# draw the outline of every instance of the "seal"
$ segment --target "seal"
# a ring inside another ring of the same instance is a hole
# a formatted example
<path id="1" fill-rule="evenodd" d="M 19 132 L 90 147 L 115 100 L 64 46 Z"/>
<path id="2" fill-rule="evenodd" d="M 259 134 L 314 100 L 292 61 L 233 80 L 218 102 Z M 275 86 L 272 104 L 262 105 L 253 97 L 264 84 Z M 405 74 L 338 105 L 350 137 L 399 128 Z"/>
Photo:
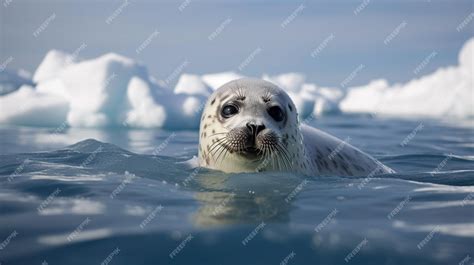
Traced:
<path id="1" fill-rule="evenodd" d="M 394 171 L 377 160 L 348 143 L 315 128 L 300 123 L 295 105 L 285 91 L 274 84 L 263 80 L 247 78 L 235 80 L 225 84 L 216 90 L 209 98 L 203 111 L 200 123 L 200 132 L 198 158 L 200 166 L 229 173 L 269 171 L 285 171 L 297 173 L 309 176 L 357 176 L 393 173 Z"/>

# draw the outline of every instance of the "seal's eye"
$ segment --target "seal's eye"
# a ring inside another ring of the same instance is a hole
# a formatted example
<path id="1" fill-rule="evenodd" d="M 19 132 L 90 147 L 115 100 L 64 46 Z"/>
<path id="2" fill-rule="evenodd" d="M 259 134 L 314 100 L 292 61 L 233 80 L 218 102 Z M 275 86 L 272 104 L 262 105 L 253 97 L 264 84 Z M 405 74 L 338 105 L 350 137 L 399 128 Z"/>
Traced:
<path id="1" fill-rule="evenodd" d="M 278 106 L 273 106 L 268 109 L 268 111 L 269 115 L 276 121 L 280 122 L 281 121 L 284 119 L 284 113 L 282 109 Z"/>
<path id="2" fill-rule="evenodd" d="M 221 111 L 221 115 L 225 118 L 228 118 L 238 113 L 239 110 L 238 107 L 232 104 L 228 104 L 223 107 Z"/>

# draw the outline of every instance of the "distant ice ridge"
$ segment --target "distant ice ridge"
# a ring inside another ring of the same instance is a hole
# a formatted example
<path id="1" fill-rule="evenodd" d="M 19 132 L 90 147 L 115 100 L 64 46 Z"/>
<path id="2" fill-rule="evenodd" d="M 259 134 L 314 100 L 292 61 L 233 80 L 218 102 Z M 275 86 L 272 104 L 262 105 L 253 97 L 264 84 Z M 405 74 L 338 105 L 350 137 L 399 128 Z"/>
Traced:
<path id="1" fill-rule="evenodd" d="M 31 79 L 24 74 L 2 71 L 1 87 L 5 88 L 4 95 L 0 95 L 0 123 L 45 126 L 100 127 L 113 126 L 139 127 L 141 128 L 162 127 L 170 129 L 197 129 L 206 98 L 216 89 L 227 82 L 243 77 L 237 73 L 229 72 L 202 75 L 182 74 L 174 89 L 166 88 L 148 74 L 146 67 L 128 58 L 112 53 L 88 60 L 80 60 L 61 51 L 53 50 L 48 52 Z M 262 78 L 278 85 L 286 90 L 296 105 L 302 119 L 327 113 L 348 112 L 360 112 L 385 115 L 443 117 L 441 116 L 474 117 L 473 96 L 473 58 L 474 38 L 466 42 L 459 55 L 459 65 L 439 69 L 435 72 L 403 84 L 390 85 L 384 79 L 372 81 L 367 85 L 345 89 L 322 87 L 306 82 L 304 74 L 290 73 L 273 76 L 263 75 Z"/>
<path id="2" fill-rule="evenodd" d="M 441 68 L 432 73 L 410 81 L 405 84 L 399 84 L 389 85 L 387 81 L 382 79 L 373 81 L 366 85 L 349 89 L 347 95 L 339 104 L 340 109 L 344 112 L 369 112 L 375 114 L 381 114 L 401 116 L 422 116 L 441 117 L 445 116 L 466 117 L 474 117 L 474 72 L 473 68 L 474 52 L 474 38 L 472 38 L 465 43 L 458 56 L 459 65 Z M 424 62 L 419 65 L 422 67 Z M 415 72 L 419 68 L 415 68 Z"/>
<path id="3" fill-rule="evenodd" d="M 65 124 L 74 127 L 94 127 L 117 126 L 140 127 L 194 128 L 198 127 L 200 112 L 199 107 L 208 97 L 200 91 L 182 91 L 178 90 L 174 92 L 162 87 L 149 76 L 146 67 L 128 58 L 112 53 L 89 60 L 78 61 L 70 55 L 60 51 L 52 50 L 47 55 L 36 71 L 33 78 L 37 86 L 25 85 L 16 91 L 0 97 L 0 102 L 2 109 L 0 116 L 0 123 L 8 123 L 30 125 L 42 125 L 51 126 Z M 197 89 L 195 85 L 191 89 Z"/>

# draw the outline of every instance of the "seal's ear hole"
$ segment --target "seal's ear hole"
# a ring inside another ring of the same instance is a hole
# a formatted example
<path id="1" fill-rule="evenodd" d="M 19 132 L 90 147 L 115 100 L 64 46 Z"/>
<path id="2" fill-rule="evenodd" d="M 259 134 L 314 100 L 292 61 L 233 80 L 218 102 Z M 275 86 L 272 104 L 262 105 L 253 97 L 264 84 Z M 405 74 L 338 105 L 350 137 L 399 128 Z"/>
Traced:
<path id="1" fill-rule="evenodd" d="M 293 109 L 291 105 L 289 104 L 288 103 L 288 107 L 290 111 L 293 111 Z"/>

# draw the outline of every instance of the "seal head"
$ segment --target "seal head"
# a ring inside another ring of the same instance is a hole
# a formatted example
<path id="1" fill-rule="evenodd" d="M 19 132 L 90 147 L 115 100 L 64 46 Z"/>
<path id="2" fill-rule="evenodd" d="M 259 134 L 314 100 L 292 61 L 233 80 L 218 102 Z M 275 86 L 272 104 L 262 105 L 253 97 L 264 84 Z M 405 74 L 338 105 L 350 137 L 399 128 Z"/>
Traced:
<path id="1" fill-rule="evenodd" d="M 201 118 L 199 155 L 200 165 L 226 172 L 251 172 L 267 170 L 293 171 L 294 159 L 299 156 L 303 158 L 303 148 L 293 148 L 302 145 L 302 138 L 299 132 L 298 123 L 298 116 L 294 104 L 288 95 L 280 88 L 269 82 L 261 80 L 244 78 L 232 81 L 217 89 L 209 98 Z"/>
<path id="2" fill-rule="evenodd" d="M 371 176 L 378 174 L 393 173 L 394 171 L 377 160 L 348 143 L 315 128 L 303 124 L 299 124 L 297 111 L 294 104 L 288 95 L 280 88 L 269 82 L 256 79 L 240 79 L 230 82 L 217 89 L 210 97 L 203 112 L 200 125 L 199 154 L 200 166 L 227 172 L 283 171 L 303 174 L 308 176 L 325 175 L 352 176 Z"/>

